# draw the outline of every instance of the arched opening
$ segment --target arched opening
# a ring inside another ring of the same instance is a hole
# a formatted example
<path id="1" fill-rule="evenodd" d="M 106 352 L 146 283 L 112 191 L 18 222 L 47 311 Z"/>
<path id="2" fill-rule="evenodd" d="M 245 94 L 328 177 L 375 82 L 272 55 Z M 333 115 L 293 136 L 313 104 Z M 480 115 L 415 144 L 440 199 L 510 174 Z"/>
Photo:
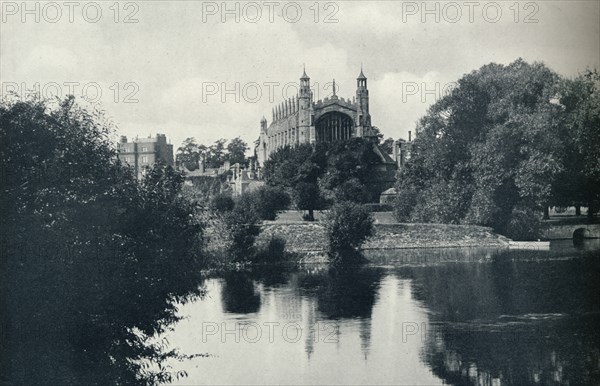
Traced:
<path id="1" fill-rule="evenodd" d="M 587 228 L 577 228 L 573 233 L 573 243 L 575 247 L 579 247 L 583 246 L 585 240 L 591 238 L 591 236 Z"/>
<path id="2" fill-rule="evenodd" d="M 316 136 L 316 142 L 332 142 L 334 141 L 350 139 L 352 136 L 354 125 L 352 118 L 345 114 L 338 112 L 329 112 L 320 117 L 315 126 Z"/>

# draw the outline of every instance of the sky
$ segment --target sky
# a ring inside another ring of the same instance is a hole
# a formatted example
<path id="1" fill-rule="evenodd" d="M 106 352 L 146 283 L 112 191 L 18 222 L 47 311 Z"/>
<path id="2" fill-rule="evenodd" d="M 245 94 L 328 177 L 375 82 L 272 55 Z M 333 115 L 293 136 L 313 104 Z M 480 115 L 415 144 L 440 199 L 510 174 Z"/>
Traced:
<path id="1" fill-rule="evenodd" d="M 600 67 L 600 1 L 594 1 L 319 1 L 271 1 L 260 2 L 166 1 L 26 2 L 1 0 L 0 5 L 0 78 L 3 97 L 14 91 L 22 95 L 34 93 L 46 96 L 74 94 L 84 106 L 103 108 L 118 127 L 117 134 L 144 137 L 164 132 L 176 149 L 186 137 L 195 137 L 199 143 L 209 144 L 220 138 L 231 139 L 240 136 L 249 144 L 258 138 L 261 117 L 265 115 L 270 125 L 272 106 L 295 95 L 303 67 L 310 77 L 316 100 L 332 95 L 331 82 L 335 79 L 338 97 L 351 98 L 355 95 L 356 79 L 362 67 L 368 81 L 372 122 L 386 137 L 405 138 L 430 105 L 450 89 L 461 76 L 491 62 L 508 64 L 520 57 L 529 62 L 540 61 L 561 75 L 572 77 L 585 70 Z"/>

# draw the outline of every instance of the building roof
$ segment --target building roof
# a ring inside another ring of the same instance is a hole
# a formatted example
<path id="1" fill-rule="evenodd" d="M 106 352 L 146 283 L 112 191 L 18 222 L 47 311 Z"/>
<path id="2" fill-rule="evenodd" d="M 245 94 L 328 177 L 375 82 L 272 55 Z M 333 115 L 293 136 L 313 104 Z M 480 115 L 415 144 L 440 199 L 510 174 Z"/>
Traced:
<path id="1" fill-rule="evenodd" d="M 380 159 L 383 163 L 387 163 L 391 164 L 396 162 L 392 159 L 390 155 L 383 151 L 382 150 L 379 145 L 375 144 L 373 144 L 373 149 L 376 155 L 378 155 Z"/>
<path id="2" fill-rule="evenodd" d="M 363 72 L 362 67 L 361 65 L 361 70 L 359 75 L 357 79 L 367 79 Z"/>
<path id="3" fill-rule="evenodd" d="M 303 74 L 300 79 L 306 79 L 306 80 L 310 79 L 308 75 L 307 76 L 306 72 L 304 67 Z"/>

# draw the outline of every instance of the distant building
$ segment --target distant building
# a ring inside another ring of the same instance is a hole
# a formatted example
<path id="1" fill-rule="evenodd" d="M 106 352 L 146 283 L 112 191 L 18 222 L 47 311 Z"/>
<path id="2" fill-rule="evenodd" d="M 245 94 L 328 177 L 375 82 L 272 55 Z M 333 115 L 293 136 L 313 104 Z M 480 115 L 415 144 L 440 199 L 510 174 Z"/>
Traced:
<path id="1" fill-rule="evenodd" d="M 393 157 L 397 164 L 398 169 L 401 170 L 403 169 L 406 163 L 410 158 L 412 150 L 412 144 L 413 146 L 411 131 L 408 131 L 408 141 L 401 139 L 394 141 L 393 148 Z"/>
<path id="2" fill-rule="evenodd" d="M 371 116 L 369 110 L 369 92 L 367 86 L 367 79 L 361 70 L 357 82 L 356 96 L 352 100 L 338 97 L 336 91 L 335 80 L 333 86 L 333 96 L 315 102 L 310 87 L 310 80 L 305 71 L 301 77 L 298 95 L 273 108 L 271 125 L 264 116 L 260 123 L 260 135 L 255 150 L 259 167 L 263 166 L 272 153 L 285 146 L 295 147 L 300 144 L 312 144 L 320 142 L 330 142 L 344 140 L 356 137 L 376 138 L 376 134 L 373 130 L 371 123 Z"/>
<path id="3" fill-rule="evenodd" d="M 255 190 L 264 185 L 264 181 L 258 180 L 255 172 L 251 170 L 247 170 L 242 167 L 236 163 L 231 167 L 232 173 L 228 178 L 228 183 L 234 197 L 235 196 L 241 196 L 241 195 Z"/>
<path id="4" fill-rule="evenodd" d="M 295 147 L 302 144 L 343 141 L 353 138 L 364 138 L 373 142 L 373 153 L 379 157 L 379 162 L 369 166 L 368 180 L 365 182 L 374 200 L 378 200 L 381 193 L 387 191 L 387 195 L 394 194 L 391 190 L 396 180 L 397 170 L 404 168 L 412 152 L 412 140 L 410 131 L 408 141 L 402 140 L 394 141 L 391 155 L 387 154 L 378 144 L 378 130 L 372 125 L 371 120 L 367 79 L 362 70 L 356 80 L 356 94 L 352 99 L 339 97 L 336 92 L 335 79 L 333 83 L 333 95 L 322 100 L 315 101 L 310 86 L 310 79 L 304 70 L 300 80 L 300 86 L 297 96 L 288 100 L 273 108 L 271 123 L 263 116 L 260 122 L 260 136 L 254 143 L 256 162 L 249 170 L 255 171 L 256 179 L 261 180 L 261 169 L 274 152 L 286 146 Z"/>
<path id="5" fill-rule="evenodd" d="M 161 161 L 167 165 L 174 166 L 173 148 L 172 144 L 167 143 L 166 135 L 157 133 L 156 137 L 141 138 L 137 138 L 129 142 L 126 136 L 122 136 L 118 145 L 118 157 L 124 163 L 132 167 L 137 178 L 142 179 L 145 168 L 153 166 L 157 162 Z"/>

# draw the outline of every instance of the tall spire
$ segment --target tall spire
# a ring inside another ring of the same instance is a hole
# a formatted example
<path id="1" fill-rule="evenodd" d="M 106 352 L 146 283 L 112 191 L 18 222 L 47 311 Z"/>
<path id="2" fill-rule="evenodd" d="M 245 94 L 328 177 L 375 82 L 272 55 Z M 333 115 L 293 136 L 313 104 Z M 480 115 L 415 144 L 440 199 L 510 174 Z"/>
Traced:
<path id="1" fill-rule="evenodd" d="M 303 66 L 303 73 L 301 78 L 299 79 L 310 79 L 306 73 L 305 66 L 304 64 Z"/>
<path id="2" fill-rule="evenodd" d="M 335 79 L 333 79 L 333 95 L 335 98 L 336 94 L 336 88 Z"/>
<path id="3" fill-rule="evenodd" d="M 367 79 L 363 72 L 362 63 L 361 64 L 361 68 L 360 73 L 357 79 Z"/>

